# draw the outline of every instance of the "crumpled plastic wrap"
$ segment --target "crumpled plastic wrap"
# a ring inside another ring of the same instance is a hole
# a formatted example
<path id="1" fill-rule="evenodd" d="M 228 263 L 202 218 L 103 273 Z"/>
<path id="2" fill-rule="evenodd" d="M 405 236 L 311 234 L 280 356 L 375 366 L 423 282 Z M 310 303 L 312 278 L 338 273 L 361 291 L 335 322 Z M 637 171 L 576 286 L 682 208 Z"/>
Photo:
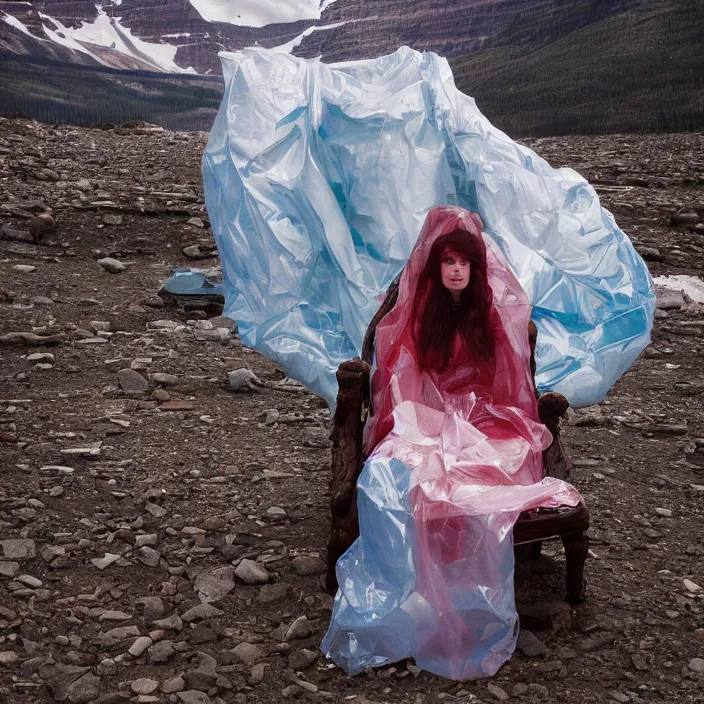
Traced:
<path id="1" fill-rule="evenodd" d="M 541 453 L 553 440 L 539 419 L 532 378 L 527 330 L 531 312 L 528 298 L 491 241 L 483 257 L 492 294 L 490 323 L 495 353 L 487 360 L 458 335 L 445 367 L 426 369 L 420 361 L 418 322 L 431 297 L 451 307 L 450 295 L 438 285 L 425 286 L 426 273 L 439 265 L 432 246 L 441 254 L 447 234 L 459 231 L 481 241 L 481 224 L 475 216 L 457 207 L 433 208 L 401 278 L 397 302 L 376 328 L 371 412 L 364 431 L 369 456 L 356 486 L 360 536 L 337 563 L 338 592 L 322 651 L 350 674 L 412 656 L 417 666 L 439 675 L 459 680 L 493 675 L 512 654 L 519 630 L 514 600 L 512 527 L 522 510 L 578 504 L 580 496 L 572 486 L 555 478 L 543 478 Z M 481 276 L 474 260 L 469 277 Z"/>
<path id="2" fill-rule="evenodd" d="M 388 57 L 330 65 L 260 49 L 221 55 L 226 89 L 202 163 L 207 207 L 220 254 L 227 291 L 225 313 L 236 320 L 243 342 L 281 365 L 286 372 L 334 405 L 337 390 L 335 375 L 338 364 L 359 354 L 366 326 L 379 306 L 379 297 L 404 266 L 431 206 L 460 205 L 480 215 L 488 235 L 497 243 L 531 301 L 540 336 L 536 354 L 539 388 L 560 391 L 577 407 L 598 402 L 648 343 L 654 308 L 654 294 L 647 268 L 586 181 L 570 168 L 555 169 L 529 149 L 514 142 L 482 116 L 473 100 L 456 90 L 447 60 L 403 47 Z"/>

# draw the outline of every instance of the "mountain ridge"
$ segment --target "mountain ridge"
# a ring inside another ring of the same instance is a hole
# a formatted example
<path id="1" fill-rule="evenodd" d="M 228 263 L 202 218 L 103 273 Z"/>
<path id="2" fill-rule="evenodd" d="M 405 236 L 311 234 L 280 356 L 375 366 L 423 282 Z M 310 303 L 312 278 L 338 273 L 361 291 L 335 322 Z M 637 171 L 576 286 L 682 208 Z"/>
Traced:
<path id="1" fill-rule="evenodd" d="M 168 72 L 220 73 L 219 50 L 234 51 L 250 46 L 285 47 L 294 54 L 308 58 L 318 56 L 327 62 L 376 57 L 393 51 L 403 44 L 419 50 L 430 50 L 448 57 L 464 55 L 486 47 L 525 14 L 546 15 L 565 4 L 568 0 L 337 0 L 323 5 L 319 18 L 254 27 L 205 20 L 189 0 L 105 0 L 95 3 L 85 0 L 0 0 L 0 51 L 25 56 L 41 56 L 71 63 Z M 580 15 L 580 21 L 591 21 L 643 5 L 644 0 L 586 0 L 592 14 Z"/>

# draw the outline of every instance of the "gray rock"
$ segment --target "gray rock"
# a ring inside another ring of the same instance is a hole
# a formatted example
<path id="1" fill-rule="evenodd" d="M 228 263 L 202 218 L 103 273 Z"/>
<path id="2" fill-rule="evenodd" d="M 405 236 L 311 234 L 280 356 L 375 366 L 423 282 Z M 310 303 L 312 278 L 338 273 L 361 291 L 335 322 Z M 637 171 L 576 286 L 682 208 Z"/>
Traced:
<path id="1" fill-rule="evenodd" d="M 662 254 L 658 248 L 646 246 L 642 246 L 637 249 L 638 252 L 644 260 L 649 261 L 664 261 L 666 256 Z"/>
<path id="2" fill-rule="evenodd" d="M 144 653 L 153 643 L 152 638 L 145 636 L 139 636 L 134 642 L 130 648 L 129 647 L 128 653 L 134 657 L 138 657 Z"/>
<path id="3" fill-rule="evenodd" d="M 4 557 L 9 560 L 20 560 L 31 559 L 36 556 L 36 548 L 34 540 L 28 539 L 8 539 L 0 541 L 0 546 L 2 549 Z"/>
<path id="4" fill-rule="evenodd" d="M 208 245 L 200 244 L 195 244 L 184 247 L 182 251 L 185 257 L 192 260 L 199 260 L 211 258 L 217 255 L 216 249 Z"/>
<path id="5" fill-rule="evenodd" d="M 307 649 L 300 649 L 293 652 L 289 657 L 289 667 L 296 671 L 303 671 L 315 663 L 319 656 L 318 652 Z"/>
<path id="6" fill-rule="evenodd" d="M 20 230 L 10 227 L 7 223 L 0 228 L 0 239 L 4 239 L 33 245 L 36 241 L 34 236 L 30 231 L 24 230 Z"/>
<path id="7" fill-rule="evenodd" d="M 221 531 L 227 527 L 227 521 L 223 517 L 217 516 L 213 516 L 205 519 L 199 526 L 201 530 L 210 531 Z"/>
<path id="8" fill-rule="evenodd" d="M 284 520 L 287 516 L 286 512 L 282 507 L 272 506 L 267 509 L 265 513 L 266 518 L 273 521 L 280 521 Z"/>
<path id="9" fill-rule="evenodd" d="M 123 218 L 120 214 L 108 213 L 103 218 L 103 223 L 107 225 L 113 226 L 117 226 L 123 224 Z"/>
<path id="10" fill-rule="evenodd" d="M 690 660 L 688 664 L 688 668 L 694 672 L 699 673 L 704 673 L 704 658 L 695 657 Z"/>
<path id="11" fill-rule="evenodd" d="M 190 690 L 179 692 L 176 695 L 183 704 L 212 704 L 212 701 L 206 693 L 195 690 Z"/>
<path id="12" fill-rule="evenodd" d="M 133 617 L 125 612 L 113 610 L 109 610 L 102 613 L 99 617 L 99 622 L 110 621 L 127 621 Z"/>
<path id="13" fill-rule="evenodd" d="M 227 561 L 234 561 L 239 559 L 242 555 L 248 551 L 247 546 L 236 544 L 228 545 L 227 543 L 219 546 L 220 553 Z"/>
<path id="14" fill-rule="evenodd" d="M 297 697 L 301 695 L 302 691 L 300 687 L 295 684 L 291 684 L 281 690 L 281 696 L 286 699 Z"/>
<path id="15" fill-rule="evenodd" d="M 17 575 L 20 570 L 20 565 L 18 562 L 10 561 L 0 561 L 0 577 L 13 578 Z"/>
<path id="16" fill-rule="evenodd" d="M 152 663 L 163 663 L 167 662 L 175 655 L 176 651 L 173 642 L 169 640 L 164 640 L 156 643 L 149 648 L 149 661 Z"/>
<path id="17" fill-rule="evenodd" d="M 505 701 L 509 699 L 509 695 L 500 687 L 492 683 L 488 683 L 487 688 L 488 692 L 496 699 L 500 701 Z"/>
<path id="18" fill-rule="evenodd" d="M 683 581 L 683 585 L 688 592 L 694 594 L 698 593 L 702 591 L 702 587 L 696 583 L 690 580 L 685 578 Z"/>
<path id="19" fill-rule="evenodd" d="M 524 655 L 529 658 L 543 657 L 548 654 L 549 651 L 543 643 L 530 631 L 525 629 L 521 629 L 518 638 L 516 648 Z"/>
<path id="20" fill-rule="evenodd" d="M 225 316 L 215 316 L 217 317 L 210 318 L 209 321 L 211 325 L 216 328 L 226 328 L 232 331 L 237 329 L 237 325 L 235 321 Z"/>
<path id="21" fill-rule="evenodd" d="M 45 296 L 32 296 L 30 299 L 30 304 L 37 306 L 50 306 L 54 304 L 53 299 Z"/>
<path id="22" fill-rule="evenodd" d="M 178 379 L 175 375 L 161 372 L 157 372 L 152 374 L 151 375 L 151 380 L 155 383 L 159 384 L 163 386 L 174 386 L 178 384 Z"/>
<path id="23" fill-rule="evenodd" d="M 155 691 L 159 686 L 159 681 L 149 678 L 140 678 L 131 682 L 130 688 L 135 694 L 142 695 L 148 695 Z"/>
<path id="24" fill-rule="evenodd" d="M 145 619 L 150 622 L 161 617 L 166 609 L 163 600 L 159 597 L 144 597 L 136 600 L 136 605 L 141 608 Z"/>
<path id="25" fill-rule="evenodd" d="M 296 677 L 291 677 L 291 681 L 296 685 L 306 692 L 314 694 L 318 692 L 318 686 L 310 682 L 301 679 Z"/>
<path id="26" fill-rule="evenodd" d="M 679 211 L 671 215 L 671 222 L 674 224 L 695 224 L 699 222 L 700 218 L 698 212 L 694 211 Z"/>
<path id="27" fill-rule="evenodd" d="M 255 685 L 261 683 L 264 678 L 266 665 L 264 663 L 260 663 L 255 665 L 251 668 L 249 680 L 249 685 Z"/>
<path id="28" fill-rule="evenodd" d="M 562 669 L 564 663 L 560 660 L 552 660 L 537 665 L 534 670 L 537 673 L 542 674 L 546 674 L 558 672 Z"/>
<path id="29" fill-rule="evenodd" d="M 187 222 L 187 224 L 196 227 L 200 228 L 204 228 L 205 227 L 205 223 L 204 222 L 200 217 L 195 216 L 190 218 Z"/>
<path id="30" fill-rule="evenodd" d="M 116 627 L 100 634 L 100 638 L 101 644 L 105 647 L 111 647 L 116 645 L 127 639 L 139 637 L 140 633 L 139 630 L 135 625 L 130 626 Z"/>
<path id="31" fill-rule="evenodd" d="M 262 651 L 255 645 L 250 643 L 244 642 L 239 644 L 230 651 L 240 660 L 248 666 L 252 666 L 256 661 L 262 657 Z"/>
<path id="32" fill-rule="evenodd" d="M 217 683 L 217 675 L 213 672 L 207 672 L 199 669 L 197 670 L 189 671 L 183 674 L 183 678 L 188 688 L 192 690 L 197 690 L 206 692 L 212 688 Z"/>
<path id="33" fill-rule="evenodd" d="M 113 676 L 118 672 L 118 666 L 114 659 L 108 658 L 104 658 L 98 665 L 96 669 L 96 673 L 101 676 Z"/>
<path id="34" fill-rule="evenodd" d="M 117 274 L 121 273 L 126 269 L 125 264 L 116 259 L 108 257 L 100 259 L 97 262 L 102 268 L 112 274 Z"/>
<path id="35" fill-rule="evenodd" d="M 260 585 L 269 582 L 269 576 L 268 572 L 254 561 L 249 559 L 243 559 L 236 568 L 234 574 L 247 585 Z"/>
<path id="36" fill-rule="evenodd" d="M 183 627 L 183 621 L 178 614 L 173 614 L 166 618 L 152 621 L 152 624 L 160 629 L 180 632 Z M 184 620 L 185 618 L 190 612 L 184 615 Z"/>
<path id="37" fill-rule="evenodd" d="M 87 704 L 95 700 L 100 694 L 101 679 L 91 673 L 87 673 L 81 677 L 70 685 L 68 691 L 68 700 L 73 704 Z"/>
<path id="38" fill-rule="evenodd" d="M 161 685 L 161 691 L 166 694 L 179 692 L 184 691 L 186 687 L 185 682 L 181 676 L 177 676 L 167 681 Z"/>
<path id="39" fill-rule="evenodd" d="M 45 235 L 53 234 L 56 230 L 56 224 L 52 215 L 48 213 L 42 213 L 31 220 L 28 225 L 28 229 L 33 236 L 34 240 L 38 242 L 42 240 Z"/>
<path id="40" fill-rule="evenodd" d="M 26 361 L 33 364 L 40 363 L 45 363 L 52 364 L 56 361 L 53 353 L 39 352 L 27 355 Z"/>
<path id="41" fill-rule="evenodd" d="M 262 383 L 251 370 L 244 368 L 228 372 L 228 380 L 231 389 L 236 392 L 258 392 L 259 388 L 258 387 L 263 385 Z"/>
<path id="42" fill-rule="evenodd" d="M 235 585 L 234 578 L 235 570 L 232 566 L 227 566 L 208 571 L 201 572 L 197 577 L 194 585 L 200 600 L 205 603 L 214 603 L 222 599 L 234 589 Z"/>
<path id="43" fill-rule="evenodd" d="M 293 558 L 291 562 L 291 568 L 294 573 L 300 576 L 310 576 L 322 574 L 326 571 L 327 567 L 321 558 L 317 556 L 311 556 L 301 555 Z"/>
<path id="44" fill-rule="evenodd" d="M 8 621 L 13 621 L 17 616 L 16 612 L 0 604 L 0 618 L 4 619 Z"/>
<path id="45" fill-rule="evenodd" d="M 664 288 L 656 287 L 656 308 L 663 311 L 672 310 L 679 310 L 685 303 L 685 301 L 681 291 L 675 291 Z"/>
<path id="46" fill-rule="evenodd" d="M 205 620 L 219 616 L 224 612 L 208 603 L 202 603 L 190 609 L 183 614 L 181 618 L 182 618 L 184 622 L 189 623 L 196 621 Z"/>
<path id="47" fill-rule="evenodd" d="M 287 630 L 285 635 L 284 640 L 289 641 L 295 639 L 300 639 L 309 637 L 313 632 L 313 624 L 308 620 L 306 616 L 301 616 L 292 623 Z"/>
<path id="48" fill-rule="evenodd" d="M 550 695 L 550 690 L 545 686 L 540 684 L 532 683 L 527 686 L 529 696 L 530 695 L 541 700 L 545 700 L 549 699 Z"/>
<path id="49" fill-rule="evenodd" d="M 57 668 L 51 668 L 47 683 L 53 697 L 56 701 L 61 702 L 68 700 L 68 693 L 70 686 L 88 672 L 90 668 L 70 665 L 61 665 Z M 41 675 L 41 667 L 39 671 Z"/>
<path id="50" fill-rule="evenodd" d="M 127 393 L 145 393 L 149 388 L 149 382 L 140 374 L 137 371 L 127 368 L 118 371 L 117 375 L 117 379 L 121 389 Z"/>
<path id="51" fill-rule="evenodd" d="M 156 309 L 160 309 L 165 307 L 165 302 L 161 297 L 154 295 L 156 296 L 151 296 L 144 300 L 144 305 L 150 308 Z"/>
<path id="52" fill-rule="evenodd" d="M 158 544 L 158 535 L 154 533 L 150 534 L 143 534 L 135 536 L 135 546 L 139 548 L 145 546 L 153 546 Z"/>
<path id="53" fill-rule="evenodd" d="M 103 570 L 122 559 L 120 555 L 110 553 L 106 553 L 102 558 L 95 558 L 91 559 L 92 564 L 94 564 L 99 570 Z"/>
<path id="54" fill-rule="evenodd" d="M 157 567 L 161 558 L 161 553 L 153 548 L 146 546 L 142 546 L 137 552 L 137 559 L 142 563 L 150 567 Z"/>
<path id="55" fill-rule="evenodd" d="M 285 582 L 279 582 L 271 584 L 266 584 L 261 587 L 258 598 L 259 604 L 266 605 L 282 601 L 288 597 L 291 590 L 291 586 Z"/>

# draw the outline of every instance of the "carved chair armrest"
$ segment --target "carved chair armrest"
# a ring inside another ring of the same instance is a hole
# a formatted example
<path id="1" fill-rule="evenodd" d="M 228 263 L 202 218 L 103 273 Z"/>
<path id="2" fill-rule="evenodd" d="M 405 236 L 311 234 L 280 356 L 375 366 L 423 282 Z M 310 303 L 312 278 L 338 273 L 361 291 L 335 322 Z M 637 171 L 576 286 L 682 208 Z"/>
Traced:
<path id="1" fill-rule="evenodd" d="M 356 359 L 341 363 L 338 369 L 337 377 L 339 388 L 332 432 L 331 493 L 330 507 L 331 515 L 331 532 L 328 547 L 328 565 L 326 583 L 328 591 L 334 594 L 337 588 L 335 565 L 340 556 L 350 547 L 359 534 L 357 513 L 356 484 L 363 462 L 362 438 L 367 406 L 369 401 L 369 382 L 370 366 L 362 360 Z"/>

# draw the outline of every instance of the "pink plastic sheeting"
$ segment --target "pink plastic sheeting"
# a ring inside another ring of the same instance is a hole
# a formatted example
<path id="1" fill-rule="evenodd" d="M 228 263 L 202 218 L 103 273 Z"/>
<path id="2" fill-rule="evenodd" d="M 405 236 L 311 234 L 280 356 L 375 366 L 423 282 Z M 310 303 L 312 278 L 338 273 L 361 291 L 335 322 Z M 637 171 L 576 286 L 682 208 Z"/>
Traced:
<path id="1" fill-rule="evenodd" d="M 375 369 L 372 379 L 373 414 L 366 425 L 365 444 L 371 452 L 359 481 L 360 538 L 338 562 L 339 592 L 330 628 L 322 649 L 348 672 L 413 656 L 418 666 L 457 680 L 492 675 L 513 653 L 518 630 L 514 601 L 512 527 L 521 511 L 544 506 L 575 505 L 581 500 L 577 491 L 565 481 L 543 477 L 541 452 L 552 442 L 550 432 L 540 423 L 531 372 L 528 327 L 532 307 L 495 245 L 485 237 L 487 274 L 492 296 L 489 319 L 494 335 L 494 361 L 479 359 L 457 335 L 449 365 L 441 371 L 421 369 L 414 333 L 418 312 L 427 303 L 428 287 L 423 276 L 434 241 L 457 230 L 482 239 L 480 218 L 458 207 L 432 208 L 401 278 L 397 304 L 377 326 Z"/>

